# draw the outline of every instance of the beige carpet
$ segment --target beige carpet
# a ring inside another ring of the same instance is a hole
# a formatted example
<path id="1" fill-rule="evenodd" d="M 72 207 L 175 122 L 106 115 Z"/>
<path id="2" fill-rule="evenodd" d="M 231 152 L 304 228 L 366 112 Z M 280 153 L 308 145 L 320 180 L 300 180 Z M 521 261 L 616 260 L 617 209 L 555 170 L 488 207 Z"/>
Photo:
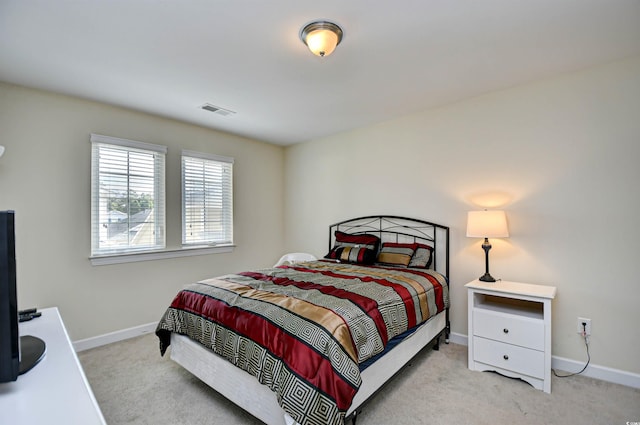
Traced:
<path id="1" fill-rule="evenodd" d="M 553 377 L 551 395 L 535 390 L 526 383 L 487 372 L 468 371 L 466 346 L 442 344 L 439 352 L 426 349 L 399 375 L 366 405 L 357 421 L 358 425 L 417 424 L 451 425 L 464 424 L 581 424 L 624 425 L 628 422 L 640 422 L 640 390 L 579 376 L 561 379 Z M 157 340 L 153 334 L 140 337 L 78 353 L 80 360 L 105 417 L 109 425 L 130 424 L 170 425 L 179 424 L 258 424 L 262 423 L 241 410 L 187 372 L 168 358 L 159 356 Z"/>

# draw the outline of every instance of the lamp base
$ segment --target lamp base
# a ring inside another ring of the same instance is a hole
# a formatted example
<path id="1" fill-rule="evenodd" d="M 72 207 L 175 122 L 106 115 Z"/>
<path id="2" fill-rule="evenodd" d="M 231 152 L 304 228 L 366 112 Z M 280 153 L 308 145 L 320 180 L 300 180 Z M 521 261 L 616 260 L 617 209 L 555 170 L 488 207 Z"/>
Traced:
<path id="1" fill-rule="evenodd" d="M 494 282 L 497 280 L 489 274 L 489 250 L 491 249 L 491 245 L 489 242 L 488 238 L 485 237 L 484 242 L 482 245 L 482 247 L 485 253 L 485 274 L 479 278 L 480 281 L 487 282 Z"/>
<path id="2" fill-rule="evenodd" d="M 493 278 L 488 272 L 479 278 L 480 281 L 487 282 L 495 282 L 496 280 L 497 279 Z"/>

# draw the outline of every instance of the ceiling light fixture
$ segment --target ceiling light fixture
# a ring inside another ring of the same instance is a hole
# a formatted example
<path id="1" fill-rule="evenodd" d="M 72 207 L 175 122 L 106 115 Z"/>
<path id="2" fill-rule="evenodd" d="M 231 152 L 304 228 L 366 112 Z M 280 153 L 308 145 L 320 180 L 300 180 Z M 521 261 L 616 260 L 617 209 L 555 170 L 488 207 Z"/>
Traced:
<path id="1" fill-rule="evenodd" d="M 323 57 L 330 55 L 341 41 L 343 37 L 343 31 L 337 24 L 326 21 L 315 21 L 304 26 L 300 32 L 300 38 L 307 46 L 312 53 L 318 56 Z"/>

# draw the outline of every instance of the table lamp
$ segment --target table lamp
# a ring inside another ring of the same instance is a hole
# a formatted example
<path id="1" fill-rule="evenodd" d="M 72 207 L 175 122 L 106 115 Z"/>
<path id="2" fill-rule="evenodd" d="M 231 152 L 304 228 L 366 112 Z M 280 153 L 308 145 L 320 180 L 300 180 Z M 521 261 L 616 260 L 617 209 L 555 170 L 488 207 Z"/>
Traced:
<path id="1" fill-rule="evenodd" d="M 485 211 L 468 211 L 467 230 L 466 236 L 484 238 L 484 242 L 481 246 L 485 252 L 485 274 L 479 278 L 480 281 L 489 282 L 494 282 L 497 280 L 491 276 L 489 272 L 489 251 L 491 248 L 488 237 L 497 237 L 501 238 L 509 236 L 507 225 L 505 211 Z"/>

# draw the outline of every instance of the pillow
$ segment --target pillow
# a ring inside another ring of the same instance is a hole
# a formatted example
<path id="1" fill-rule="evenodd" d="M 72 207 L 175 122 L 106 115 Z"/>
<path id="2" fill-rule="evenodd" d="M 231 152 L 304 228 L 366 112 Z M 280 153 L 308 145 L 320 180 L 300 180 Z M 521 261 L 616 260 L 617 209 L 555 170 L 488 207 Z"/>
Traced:
<path id="1" fill-rule="evenodd" d="M 335 234 L 335 243 L 334 247 L 341 246 L 357 246 L 362 247 L 373 250 L 375 252 L 377 252 L 379 247 L 380 242 L 380 238 L 378 236 L 370 234 L 349 234 L 336 230 L 334 234 Z"/>
<path id="2" fill-rule="evenodd" d="M 382 248 L 378 256 L 378 262 L 389 265 L 403 266 L 407 266 L 410 262 L 417 248 L 417 243 L 400 243 L 384 242 Z"/>
<path id="3" fill-rule="evenodd" d="M 430 268 L 432 261 L 432 253 L 433 249 L 431 246 L 423 244 L 417 244 L 417 248 L 411 259 L 410 264 L 409 262 L 408 267 L 425 268 Z"/>
<path id="4" fill-rule="evenodd" d="M 366 264 L 373 264 L 375 261 L 380 242 L 380 237 L 370 234 L 349 234 L 336 230 L 334 234 L 335 236 L 335 243 L 332 249 L 324 258 L 332 259 L 347 262 Z"/>
<path id="5" fill-rule="evenodd" d="M 376 251 L 364 247 L 350 246 L 336 246 L 324 257 L 342 262 L 361 264 L 373 264 L 376 259 Z"/>

